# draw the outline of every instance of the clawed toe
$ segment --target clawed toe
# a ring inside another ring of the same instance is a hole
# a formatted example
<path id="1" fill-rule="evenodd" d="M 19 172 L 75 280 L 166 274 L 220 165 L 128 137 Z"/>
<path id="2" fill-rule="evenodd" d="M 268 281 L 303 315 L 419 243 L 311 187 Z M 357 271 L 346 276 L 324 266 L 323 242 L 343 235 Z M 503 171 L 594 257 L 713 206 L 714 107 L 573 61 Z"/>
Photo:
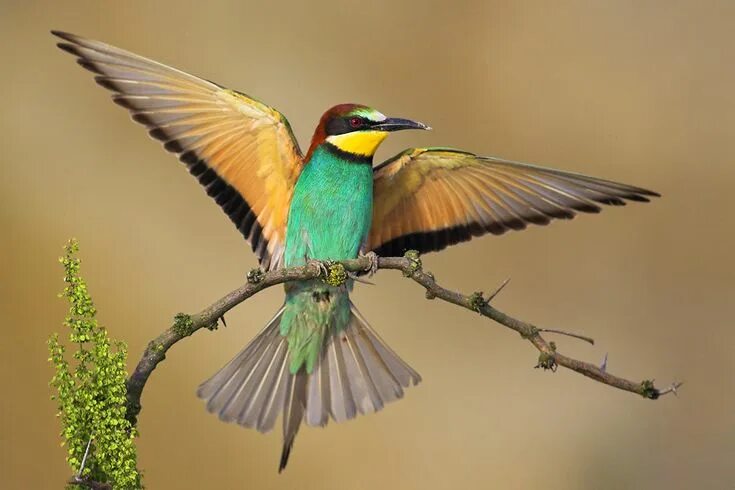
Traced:
<path id="1" fill-rule="evenodd" d="M 309 267 L 314 267 L 317 271 L 320 277 L 326 278 L 328 276 L 329 272 L 328 268 L 325 262 L 320 260 L 314 259 L 309 259 L 306 264 Z"/>
<path id="2" fill-rule="evenodd" d="M 378 256 L 374 251 L 370 251 L 362 256 L 368 258 L 369 264 L 365 269 L 368 273 L 368 277 L 372 277 L 378 270 Z"/>

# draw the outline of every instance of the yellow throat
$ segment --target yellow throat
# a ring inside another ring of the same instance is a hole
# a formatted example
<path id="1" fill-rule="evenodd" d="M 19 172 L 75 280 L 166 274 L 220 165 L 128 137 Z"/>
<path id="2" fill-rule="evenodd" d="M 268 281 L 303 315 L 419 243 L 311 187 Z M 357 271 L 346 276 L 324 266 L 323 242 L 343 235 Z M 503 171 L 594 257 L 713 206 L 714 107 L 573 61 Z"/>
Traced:
<path id="1" fill-rule="evenodd" d="M 383 131 L 359 131 L 336 135 L 328 136 L 325 140 L 345 152 L 363 156 L 373 156 L 379 146 L 387 136 L 389 132 Z"/>

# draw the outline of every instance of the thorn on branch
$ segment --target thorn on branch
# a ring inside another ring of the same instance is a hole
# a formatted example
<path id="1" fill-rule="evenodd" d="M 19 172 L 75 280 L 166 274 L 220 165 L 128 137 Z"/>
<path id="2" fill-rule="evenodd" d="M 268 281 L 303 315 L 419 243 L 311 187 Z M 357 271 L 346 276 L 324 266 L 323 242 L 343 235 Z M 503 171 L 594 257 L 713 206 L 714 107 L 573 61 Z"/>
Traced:
<path id="1" fill-rule="evenodd" d="M 247 282 L 250 284 L 256 284 L 260 283 L 263 279 L 265 274 L 263 270 L 259 268 L 254 268 L 249 271 L 247 275 Z"/>
<path id="2" fill-rule="evenodd" d="M 509 282 L 511 278 L 506 278 L 501 284 L 487 299 L 487 303 L 490 303 L 505 287 Z"/>
<path id="3" fill-rule="evenodd" d="M 420 257 L 420 253 L 415 250 L 409 250 L 405 252 L 404 257 L 409 260 L 409 267 L 403 270 L 404 277 L 412 277 L 415 272 L 422 269 L 422 263 Z"/>
<path id="4" fill-rule="evenodd" d="M 604 373 L 607 371 L 608 355 L 608 353 L 606 353 L 602 362 L 600 366 L 600 370 Z"/>
<path id="5" fill-rule="evenodd" d="M 543 352 L 539 353 L 538 362 L 535 368 L 542 368 L 544 371 L 549 370 L 556 372 L 558 365 L 555 358 L 556 346 L 555 342 L 549 342 L 549 346 L 552 352 L 552 353 Z"/>
<path id="6" fill-rule="evenodd" d="M 368 280 L 361 277 L 356 273 L 347 271 L 347 275 L 348 277 L 356 282 L 357 282 L 368 285 L 376 285 L 373 282 Z"/>
<path id="7" fill-rule="evenodd" d="M 225 317 L 226 316 L 222 315 L 219 320 L 220 320 L 225 328 L 227 327 L 226 320 L 225 321 Z"/>

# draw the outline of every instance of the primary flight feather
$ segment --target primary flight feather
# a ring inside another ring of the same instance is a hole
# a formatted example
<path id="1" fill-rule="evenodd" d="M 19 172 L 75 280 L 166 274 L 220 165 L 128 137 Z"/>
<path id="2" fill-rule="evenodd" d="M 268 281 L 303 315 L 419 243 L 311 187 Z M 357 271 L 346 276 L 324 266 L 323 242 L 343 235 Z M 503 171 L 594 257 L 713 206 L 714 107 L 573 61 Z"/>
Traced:
<path id="1" fill-rule="evenodd" d="M 404 151 L 373 169 L 373 154 L 390 132 L 407 129 L 429 129 L 426 125 L 406 119 L 387 117 L 370 107 L 341 103 L 322 115 L 306 155 L 302 153 L 283 114 L 249 96 L 104 43 L 53 30 L 62 41 L 57 46 L 77 57 L 78 63 L 95 74 L 95 81 L 114 93 L 113 98 L 181 160 L 227 214 L 252 247 L 263 269 L 302 265 L 311 260 L 341 260 L 372 252 L 382 255 L 400 255 L 410 248 L 427 253 L 488 233 L 498 234 L 525 228 L 528 223 L 543 225 L 555 218 L 569 219 L 579 212 L 599 213 L 601 204 L 622 205 L 627 201 L 646 201 L 657 192 L 577 174 L 445 148 L 415 148 Z M 221 419 L 265 432 L 272 429 L 278 416 L 282 415 L 284 444 L 278 471 L 285 468 L 299 425 L 325 426 L 330 418 L 338 422 L 382 409 L 384 404 L 402 397 L 405 388 L 418 383 L 421 377 L 379 338 L 349 300 L 352 281 L 338 288 L 315 280 L 287 284 L 284 304 L 264 329 L 228 364 L 199 387 L 198 394 Z"/>

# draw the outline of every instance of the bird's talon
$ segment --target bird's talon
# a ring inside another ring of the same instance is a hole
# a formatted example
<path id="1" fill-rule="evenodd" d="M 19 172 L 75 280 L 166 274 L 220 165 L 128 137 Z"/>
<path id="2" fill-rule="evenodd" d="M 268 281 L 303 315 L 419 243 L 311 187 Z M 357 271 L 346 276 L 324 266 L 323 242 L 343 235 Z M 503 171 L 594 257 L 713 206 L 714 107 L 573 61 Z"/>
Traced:
<path id="1" fill-rule="evenodd" d="M 315 259 L 311 259 L 307 261 L 307 267 L 312 267 L 316 270 L 319 277 L 323 278 L 327 278 L 329 274 L 329 270 L 325 262 L 320 260 Z"/>
<path id="2" fill-rule="evenodd" d="M 365 270 L 368 274 L 368 277 L 371 277 L 377 273 L 378 269 L 378 255 L 374 251 L 370 251 L 362 256 L 369 260 L 369 263 Z"/>

